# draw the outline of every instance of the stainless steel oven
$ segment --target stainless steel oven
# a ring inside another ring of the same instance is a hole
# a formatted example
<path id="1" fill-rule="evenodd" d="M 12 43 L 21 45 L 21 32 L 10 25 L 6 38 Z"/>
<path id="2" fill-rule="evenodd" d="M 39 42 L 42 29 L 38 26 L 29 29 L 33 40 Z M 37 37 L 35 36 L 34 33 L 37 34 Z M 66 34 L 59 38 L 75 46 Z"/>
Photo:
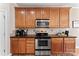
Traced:
<path id="1" fill-rule="evenodd" d="M 35 46 L 36 48 L 34 49 L 51 49 L 50 41 L 50 37 L 37 37 L 35 40 Z"/>
<path id="2" fill-rule="evenodd" d="M 49 27 L 49 19 L 36 19 L 36 27 Z"/>
<path id="3" fill-rule="evenodd" d="M 43 55 L 46 56 L 51 55 L 51 41 L 50 37 L 46 36 L 47 37 L 42 36 L 44 37 L 36 37 L 35 42 L 35 55 L 39 55 L 38 56 L 42 55 L 43 57 Z"/>

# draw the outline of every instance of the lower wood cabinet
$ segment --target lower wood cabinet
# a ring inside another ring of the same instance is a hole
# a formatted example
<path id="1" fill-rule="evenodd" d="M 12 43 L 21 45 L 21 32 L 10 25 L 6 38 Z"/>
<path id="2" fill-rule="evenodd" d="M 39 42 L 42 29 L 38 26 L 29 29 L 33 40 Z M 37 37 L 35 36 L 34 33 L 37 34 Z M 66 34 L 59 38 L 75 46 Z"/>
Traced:
<path id="1" fill-rule="evenodd" d="M 35 39 L 33 38 L 26 38 L 26 53 L 31 54 L 29 53 L 34 54 L 35 52 Z"/>
<path id="2" fill-rule="evenodd" d="M 10 50 L 12 54 L 25 54 L 29 55 L 27 54 L 34 55 L 35 53 L 35 45 L 34 41 L 35 43 L 34 38 L 11 38 L 11 49 Z"/>
<path id="3" fill-rule="evenodd" d="M 32 38 L 27 37 L 29 38 L 19 38 L 15 37 L 17 38 L 13 37 L 15 38 L 11 38 L 11 45 L 9 46 L 11 46 L 10 50 L 12 54 L 22 54 L 25 55 L 23 54 L 28 55 L 35 55 L 35 40 L 36 39 Z M 51 54 L 53 55 L 64 54 L 69 53 L 73 54 L 75 51 L 75 38 L 69 37 L 65 38 L 67 37 L 63 38 L 65 37 L 56 37 L 51 39 L 51 44 L 50 42 L 51 46 Z"/>
<path id="4" fill-rule="evenodd" d="M 64 38 L 64 53 L 71 53 L 75 52 L 75 38 Z"/>
<path id="5" fill-rule="evenodd" d="M 51 50 L 52 54 L 56 54 L 64 52 L 63 51 L 63 38 L 52 38 L 52 52 Z"/>
<path id="6" fill-rule="evenodd" d="M 74 54 L 75 50 L 75 38 L 52 38 L 51 44 L 52 42 L 52 47 L 51 51 L 52 55 L 64 54 L 68 53 L 69 54 Z"/>
<path id="7" fill-rule="evenodd" d="M 25 48 L 26 44 L 25 40 L 26 42 L 25 38 L 19 38 L 18 41 L 18 48 L 19 52 L 17 53 L 25 53 Z"/>
<path id="8" fill-rule="evenodd" d="M 18 42 L 18 38 L 11 38 L 10 47 L 11 54 L 12 52 L 14 54 L 19 52 Z"/>

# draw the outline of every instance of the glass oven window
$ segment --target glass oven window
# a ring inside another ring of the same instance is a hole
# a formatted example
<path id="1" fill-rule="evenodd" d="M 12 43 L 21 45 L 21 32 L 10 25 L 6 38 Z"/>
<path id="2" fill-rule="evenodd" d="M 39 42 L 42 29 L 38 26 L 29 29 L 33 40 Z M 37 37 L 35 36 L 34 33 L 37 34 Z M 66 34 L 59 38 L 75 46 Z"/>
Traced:
<path id="1" fill-rule="evenodd" d="M 38 40 L 38 46 L 48 46 L 48 40 Z"/>

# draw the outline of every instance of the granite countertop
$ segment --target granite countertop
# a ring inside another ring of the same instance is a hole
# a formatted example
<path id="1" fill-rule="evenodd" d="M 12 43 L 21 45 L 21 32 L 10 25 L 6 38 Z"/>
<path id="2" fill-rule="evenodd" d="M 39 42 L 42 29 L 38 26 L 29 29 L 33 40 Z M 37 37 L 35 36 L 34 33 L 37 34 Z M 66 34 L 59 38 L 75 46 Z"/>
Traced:
<path id="1" fill-rule="evenodd" d="M 35 38 L 37 36 L 33 35 L 28 35 L 24 36 L 10 36 L 10 38 L 29 38 L 27 37 L 31 38 L 29 37 Z M 62 37 L 67 38 L 67 37 L 70 38 L 76 38 L 76 36 L 61 36 L 53 35 L 49 35 L 49 37 L 56 38 L 64 38 Z M 47 36 L 42 36 L 45 37 Z"/>

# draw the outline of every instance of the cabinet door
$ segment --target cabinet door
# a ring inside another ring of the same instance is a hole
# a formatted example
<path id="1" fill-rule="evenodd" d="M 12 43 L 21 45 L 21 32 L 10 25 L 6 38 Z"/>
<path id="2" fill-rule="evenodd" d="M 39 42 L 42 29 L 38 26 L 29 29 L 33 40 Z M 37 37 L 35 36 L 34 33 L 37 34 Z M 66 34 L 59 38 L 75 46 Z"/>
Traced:
<path id="1" fill-rule="evenodd" d="M 63 53 L 63 38 L 52 38 L 52 52 L 51 50 L 52 54 L 53 55 Z"/>
<path id="2" fill-rule="evenodd" d="M 59 8 L 50 8 L 50 21 L 49 26 L 54 28 L 58 28 L 59 26 Z"/>
<path id="3" fill-rule="evenodd" d="M 36 19 L 42 19 L 42 14 L 41 16 L 42 12 L 42 9 L 40 8 L 35 8 L 36 10 Z"/>
<path id="4" fill-rule="evenodd" d="M 19 38 L 18 44 L 19 52 L 20 53 L 25 53 L 25 44 L 26 46 L 25 38 Z"/>
<path id="5" fill-rule="evenodd" d="M 64 53 L 74 53 L 75 51 L 75 38 L 64 38 Z"/>
<path id="6" fill-rule="evenodd" d="M 69 27 L 69 8 L 60 8 L 60 26 L 61 28 L 65 28 Z"/>
<path id="7" fill-rule="evenodd" d="M 26 8 L 26 27 L 33 28 L 35 27 L 35 18 L 36 20 L 35 16 L 36 12 L 34 8 Z"/>
<path id="8" fill-rule="evenodd" d="M 23 8 L 16 8 L 15 11 L 15 24 L 16 28 L 20 28 L 25 27 L 25 9 Z"/>
<path id="9" fill-rule="evenodd" d="M 42 19 L 50 19 L 50 8 L 42 8 L 41 15 Z"/>
<path id="10" fill-rule="evenodd" d="M 36 8 L 36 19 L 49 19 L 50 17 L 50 8 Z"/>
<path id="11" fill-rule="evenodd" d="M 11 38 L 11 40 L 10 44 L 11 42 L 10 46 L 10 50 L 12 54 L 15 53 L 19 53 L 18 48 L 18 38 Z"/>
<path id="12" fill-rule="evenodd" d="M 33 38 L 26 38 L 26 53 L 30 54 L 34 54 L 35 52 L 35 39 Z"/>

